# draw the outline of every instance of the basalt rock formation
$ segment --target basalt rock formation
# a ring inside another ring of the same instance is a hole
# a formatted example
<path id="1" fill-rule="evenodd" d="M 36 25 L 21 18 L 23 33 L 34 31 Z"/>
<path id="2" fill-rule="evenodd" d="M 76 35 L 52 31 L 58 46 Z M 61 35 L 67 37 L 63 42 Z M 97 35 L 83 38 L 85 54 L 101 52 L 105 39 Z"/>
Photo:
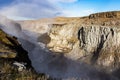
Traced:
<path id="1" fill-rule="evenodd" d="M 120 18 L 120 11 L 113 11 L 111 12 L 105 12 L 93 14 L 89 15 L 89 17 L 90 19 L 95 18 Z"/>
<path id="2" fill-rule="evenodd" d="M 0 22 L 1 27 L 0 28 L 4 30 L 7 33 L 13 36 L 16 36 L 23 47 L 30 54 L 28 54 L 32 62 L 32 64 L 36 71 L 40 72 L 44 72 L 53 76 L 58 77 L 66 76 L 71 75 L 79 73 L 79 72 L 76 73 L 77 69 L 75 69 L 72 74 L 71 67 L 73 67 L 77 66 L 81 67 L 80 63 L 79 66 L 77 62 L 81 62 L 99 69 L 104 70 L 108 72 L 113 73 L 119 69 L 120 69 L 120 12 L 118 11 L 114 11 L 112 12 L 108 12 L 92 14 L 88 16 L 84 17 L 76 18 L 67 18 L 61 17 L 50 19 L 33 20 L 27 21 L 22 21 L 16 22 L 13 24 L 17 23 L 19 27 L 18 26 L 18 29 L 16 25 L 12 25 L 11 27 L 13 28 L 13 26 L 15 27 L 14 30 L 17 32 L 12 32 L 13 30 L 6 31 L 10 28 L 2 22 L 2 19 Z M 45 68 L 39 68 L 43 66 Z M 49 71 L 47 73 L 47 70 L 51 70 Z M 56 73 L 54 75 L 53 71 L 54 72 Z M 115 76 L 119 77 L 116 75 L 115 75 Z M 28 45 L 30 46 L 25 46 Z M 93 80 L 95 79 L 90 79 Z"/>

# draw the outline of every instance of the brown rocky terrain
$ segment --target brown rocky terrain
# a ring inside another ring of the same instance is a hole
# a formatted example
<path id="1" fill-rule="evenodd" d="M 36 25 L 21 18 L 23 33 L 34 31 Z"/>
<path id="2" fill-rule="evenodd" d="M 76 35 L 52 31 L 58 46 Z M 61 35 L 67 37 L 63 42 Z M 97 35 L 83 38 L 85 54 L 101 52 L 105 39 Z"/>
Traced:
<path id="1" fill-rule="evenodd" d="M 48 52 L 53 53 L 56 55 L 62 54 L 65 57 L 72 60 L 77 61 L 81 61 L 85 63 L 93 66 L 101 70 L 103 70 L 110 73 L 119 78 L 119 75 L 116 74 L 119 73 L 120 67 L 120 11 L 113 11 L 111 12 L 105 12 L 92 14 L 88 16 L 82 17 L 70 17 L 72 18 L 65 17 L 61 17 L 49 19 L 31 20 L 26 21 L 22 21 L 16 22 L 16 23 L 20 24 L 22 32 L 23 31 L 29 31 L 33 33 L 35 33 L 34 34 L 26 33 L 25 34 L 26 38 L 25 36 L 24 39 L 22 35 L 22 39 L 25 40 L 26 40 L 30 42 L 29 45 L 36 44 L 33 39 L 31 42 L 31 37 L 35 39 L 38 43 L 42 43 L 45 44 L 45 49 L 48 49 Z M 41 64 L 40 62 L 35 59 L 31 58 L 33 57 L 37 58 L 34 56 L 31 57 L 29 54 L 29 56 L 33 65 L 37 65 Z M 29 47 L 29 49 L 25 47 L 22 47 L 29 51 L 27 52 L 33 55 L 37 54 L 38 55 L 37 53 L 31 53 L 35 51 L 33 50 L 34 51 L 29 50 L 35 48 L 33 47 Z M 61 63 L 60 60 L 58 63 L 62 64 L 63 65 L 69 65 L 65 63 L 64 58 Z M 49 66 L 50 68 L 52 64 L 55 66 L 54 64 L 58 65 L 54 62 L 54 58 L 53 61 L 54 63 L 51 62 L 51 65 L 50 64 L 46 66 Z M 36 68 L 36 66 L 32 66 L 36 69 L 34 70 L 42 71 L 38 68 Z M 16 34 L 12 36 L 15 36 L 21 38 L 21 35 L 20 37 Z M 40 55 L 42 52 L 43 51 L 39 51 L 39 48 L 38 50 Z M 0 22 L 0 26 L 2 23 L 2 25 L 5 23 Z M 24 41 L 21 41 L 21 43 L 24 43 Z M 61 69 L 61 67 L 60 67 L 56 69 Z M 67 70 L 67 69 L 65 66 L 64 68 Z M 36 47 L 35 50 L 37 50 Z M 35 34 L 36 34 L 36 36 L 34 35 Z"/>

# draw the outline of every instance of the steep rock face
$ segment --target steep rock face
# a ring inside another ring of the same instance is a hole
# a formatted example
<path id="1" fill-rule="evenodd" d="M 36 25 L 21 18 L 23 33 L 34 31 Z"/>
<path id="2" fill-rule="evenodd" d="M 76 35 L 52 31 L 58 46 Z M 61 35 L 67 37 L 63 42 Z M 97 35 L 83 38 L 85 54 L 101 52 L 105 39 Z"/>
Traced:
<path id="1" fill-rule="evenodd" d="M 80 47 L 84 49 L 85 49 L 86 52 L 92 52 L 98 49 L 102 49 L 102 47 L 105 51 L 106 50 L 113 48 L 114 45 L 114 48 L 118 47 L 119 43 L 118 39 L 119 41 L 118 32 L 116 28 L 100 26 L 91 26 L 85 27 L 87 26 L 80 28 L 78 36 L 80 41 Z"/>
<path id="2" fill-rule="evenodd" d="M 107 67 L 111 69 L 116 67 L 117 66 L 118 68 L 120 58 L 118 57 L 120 53 L 119 51 L 120 39 L 120 34 L 119 30 L 120 28 L 106 26 L 90 25 L 92 26 L 82 25 L 84 26 L 78 25 L 76 24 L 71 26 L 70 24 L 65 24 L 67 25 L 53 25 L 49 34 L 49 35 L 51 39 L 50 43 L 46 45 L 48 46 L 51 51 L 56 52 L 64 53 L 65 56 L 75 60 L 83 59 L 83 61 L 88 63 L 91 64 L 95 64 L 101 66 L 105 68 Z"/>
<path id="3" fill-rule="evenodd" d="M 77 36 L 75 35 L 77 35 L 78 27 L 74 27 L 77 25 L 75 24 L 70 25 L 72 24 L 53 24 L 51 29 L 49 33 L 49 35 L 51 39 L 50 43 L 46 46 L 49 47 L 50 50 L 57 52 L 62 52 L 66 53 L 72 50 L 73 48 L 73 46 L 77 40 Z"/>
<path id="4" fill-rule="evenodd" d="M 119 43 L 120 39 L 120 34 L 119 30 L 120 28 L 113 27 L 99 26 L 93 26 L 85 27 L 87 26 L 80 28 L 79 33 L 80 47 L 83 51 L 84 50 L 82 54 L 85 54 L 85 56 L 90 55 L 92 56 L 90 60 L 92 64 L 93 63 L 98 65 L 102 65 L 104 67 L 113 67 L 117 65 L 115 64 L 120 65 L 116 63 L 119 63 L 120 58 L 118 57 L 120 53 L 119 51 L 116 51 L 119 49 L 120 41 Z M 115 60 L 116 58 L 117 60 L 117 61 Z"/>

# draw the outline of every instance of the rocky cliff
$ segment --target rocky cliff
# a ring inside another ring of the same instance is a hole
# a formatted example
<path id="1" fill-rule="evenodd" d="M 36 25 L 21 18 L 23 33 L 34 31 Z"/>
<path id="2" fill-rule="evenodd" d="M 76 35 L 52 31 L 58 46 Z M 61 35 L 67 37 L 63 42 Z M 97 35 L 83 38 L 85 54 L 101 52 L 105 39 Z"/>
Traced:
<path id="1" fill-rule="evenodd" d="M 89 16 L 90 20 L 92 18 L 120 18 L 120 11 L 113 11 L 109 12 L 104 12 L 92 14 Z"/>
<path id="2" fill-rule="evenodd" d="M 62 24 L 64 25 L 53 25 L 52 29 L 51 30 L 48 34 L 51 40 L 50 41 L 47 45 L 48 49 L 54 52 L 64 53 L 65 56 L 72 59 L 77 60 L 82 60 L 90 64 L 95 64 L 104 68 L 115 69 L 116 66 L 118 69 L 120 58 L 120 50 L 119 52 L 120 45 L 120 41 L 119 43 L 120 37 L 120 31 L 119 33 L 120 28 L 118 27 L 107 26 L 91 25 L 88 26 L 86 25 L 77 26 L 72 24 L 72 27 L 70 23 L 66 25 Z"/>
<path id="3" fill-rule="evenodd" d="M 51 72 L 55 70 L 56 74 L 57 75 L 62 75 L 58 73 L 62 73 L 64 75 L 68 75 L 68 74 L 72 75 L 71 71 L 68 69 L 71 69 L 70 66 L 74 67 L 78 63 L 74 64 L 73 64 L 74 60 L 76 62 L 83 62 L 88 65 L 91 65 L 101 70 L 104 70 L 112 73 L 120 69 L 120 16 L 120 12 L 119 11 L 115 12 L 108 12 L 92 14 L 90 16 L 78 18 L 68 18 L 58 17 L 60 18 L 47 19 L 32 21 L 20 21 L 16 23 L 20 24 L 21 28 L 20 34 L 18 35 L 12 35 L 18 37 L 19 43 L 20 41 L 22 45 L 28 52 L 34 68 L 38 71 L 43 72 L 54 75 L 56 75 Z M 37 68 L 43 65 L 44 69 Z M 52 71 L 48 72 L 46 72 L 47 69 L 48 71 L 50 67 Z M 55 55 L 62 55 L 63 57 L 58 56 L 56 58 Z M 6 31 L 9 35 L 9 31 L 3 30 Z M 0 24 L 5 24 L 2 22 L 0 22 Z M 3 26 L 0 28 L 4 29 Z M 71 62 L 68 61 L 70 58 Z M 25 45 L 29 45 L 29 47 L 27 46 Z M 74 65 L 70 65 L 71 63 Z M 19 36 L 19 35 L 21 35 L 23 36 Z M 34 39 L 31 38 L 36 38 Z M 38 59 L 35 58 L 40 58 Z"/>

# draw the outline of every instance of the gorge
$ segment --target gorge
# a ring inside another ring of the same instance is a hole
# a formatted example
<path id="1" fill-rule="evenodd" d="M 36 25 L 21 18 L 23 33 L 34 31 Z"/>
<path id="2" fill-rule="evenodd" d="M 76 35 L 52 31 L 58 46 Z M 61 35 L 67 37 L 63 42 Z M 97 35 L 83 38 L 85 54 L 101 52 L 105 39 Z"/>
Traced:
<path id="1" fill-rule="evenodd" d="M 0 27 L 3 31 L 11 36 L 12 36 L 16 37 L 20 45 L 27 51 L 33 67 L 38 73 L 44 73 L 53 77 L 57 78 L 61 78 L 64 80 L 78 80 L 82 79 L 89 80 L 118 80 L 120 79 L 119 75 L 120 71 L 120 11 L 114 11 L 110 12 L 107 12 L 91 14 L 91 15 L 83 17 L 70 17 L 72 18 L 64 17 L 60 17 L 48 19 L 33 20 L 21 21 L 15 21 L 8 19 L 4 16 L 0 16 Z"/>

